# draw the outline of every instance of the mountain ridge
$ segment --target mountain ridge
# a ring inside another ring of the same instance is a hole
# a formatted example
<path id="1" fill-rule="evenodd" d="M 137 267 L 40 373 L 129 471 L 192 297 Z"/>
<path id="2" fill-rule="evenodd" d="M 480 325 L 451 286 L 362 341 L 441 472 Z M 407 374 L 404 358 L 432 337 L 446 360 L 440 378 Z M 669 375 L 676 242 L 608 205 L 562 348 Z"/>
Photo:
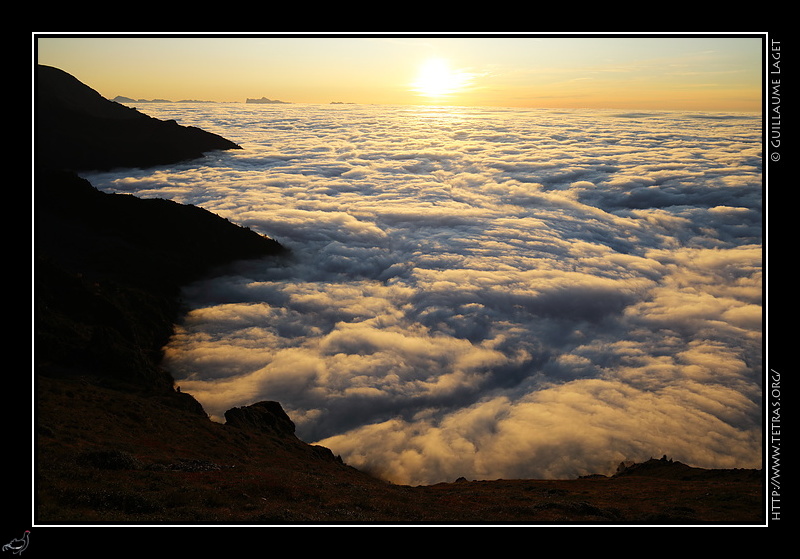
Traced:
<path id="1" fill-rule="evenodd" d="M 210 151 L 218 150 L 241 149 L 239 145 L 218 135 L 194 127 L 178 125 L 176 121 L 162 121 L 144 114 L 135 109 L 103 98 L 99 93 L 62 70 L 47 65 L 36 65 L 35 141 L 36 163 L 37 167 L 66 168 L 76 171 L 101 170 L 129 167 L 147 167 L 198 158 Z"/>

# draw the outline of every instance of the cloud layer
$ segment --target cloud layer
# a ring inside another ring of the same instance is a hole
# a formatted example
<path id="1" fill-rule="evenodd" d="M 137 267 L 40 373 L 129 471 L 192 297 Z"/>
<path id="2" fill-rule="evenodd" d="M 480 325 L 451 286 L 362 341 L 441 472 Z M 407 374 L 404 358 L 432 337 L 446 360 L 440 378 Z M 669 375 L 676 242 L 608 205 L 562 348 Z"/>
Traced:
<path id="1" fill-rule="evenodd" d="M 264 399 L 279 400 L 297 425 L 299 437 L 328 446 L 350 464 L 402 484 L 436 483 L 464 476 L 471 479 L 568 477 L 612 471 L 621 460 L 641 460 L 665 454 L 700 467 L 761 467 L 762 189 L 760 118 L 744 115 L 421 108 L 417 107 L 190 105 L 148 105 L 148 113 L 217 132 L 245 147 L 243 151 L 210 155 L 199 164 L 87 177 L 101 189 L 194 203 L 279 240 L 294 250 L 291 263 L 244 262 L 227 276 L 189 286 L 185 296 L 194 306 L 167 348 L 167 362 L 182 389 L 196 396 L 213 417 L 220 418 L 226 409 Z"/>

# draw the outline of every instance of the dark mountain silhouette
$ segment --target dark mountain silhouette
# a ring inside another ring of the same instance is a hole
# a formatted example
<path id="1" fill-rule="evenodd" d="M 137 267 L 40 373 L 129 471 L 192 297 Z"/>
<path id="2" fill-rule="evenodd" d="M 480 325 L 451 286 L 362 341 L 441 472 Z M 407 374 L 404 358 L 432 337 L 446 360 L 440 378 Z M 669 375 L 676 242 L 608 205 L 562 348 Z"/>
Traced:
<path id="1" fill-rule="evenodd" d="M 40 65 L 37 69 L 34 217 L 36 372 L 76 370 L 97 377 L 156 390 L 172 390 L 173 379 L 158 366 L 161 350 L 179 316 L 179 289 L 183 285 L 233 261 L 285 253 L 281 244 L 197 207 L 158 199 L 145 200 L 130 195 L 104 194 L 75 174 L 75 170 L 133 165 L 142 167 L 196 158 L 209 151 L 237 147 L 221 137 L 196 129 L 154 119 L 104 98 L 63 71 Z"/>
<path id="2" fill-rule="evenodd" d="M 709 470 L 690 466 L 663 456 L 660 460 L 652 458 L 642 463 L 620 464 L 614 477 L 634 477 L 639 476 L 688 481 L 693 480 L 744 481 L 742 480 L 757 481 L 761 476 L 761 472 L 757 470 L 745 469 L 719 469 Z"/>
<path id="3" fill-rule="evenodd" d="M 35 522 L 39 525 L 125 523 L 169 524 L 436 523 L 760 523 L 763 519 L 761 476 L 721 479 L 692 468 L 690 480 L 676 477 L 673 463 L 668 470 L 628 468 L 618 475 L 566 480 L 531 480 L 457 481 L 422 487 L 395 486 L 346 465 L 329 450 L 297 439 L 292 422 L 278 402 L 259 402 L 228 411 L 225 424 L 213 423 L 195 399 L 179 390 L 160 365 L 161 349 L 180 317 L 179 287 L 196 278 L 215 273 L 233 260 L 251 258 L 284 258 L 288 253 L 279 243 L 194 206 L 100 192 L 74 172 L 77 168 L 126 165 L 141 166 L 190 158 L 227 143 L 173 124 L 165 124 L 163 136 L 156 121 L 101 97 L 63 72 L 39 66 L 34 187 L 34 260 Z M 189 135 L 199 139 L 193 149 L 174 150 L 172 143 Z M 141 125 L 152 133 L 122 134 Z M 110 148 L 91 154 L 103 137 Z M 12 441 L 11 422 L 5 422 L 7 439 Z"/>
<path id="4" fill-rule="evenodd" d="M 110 101 L 62 70 L 37 64 L 36 81 L 35 143 L 37 165 L 78 170 L 106 170 L 118 167 L 146 167 L 201 157 L 204 153 L 215 150 L 242 149 L 238 145 L 222 137 L 194 127 L 179 126 L 175 121 L 162 121 L 148 116 L 135 109 Z"/>
<path id="5" fill-rule="evenodd" d="M 159 199 L 140 199 L 130 195 L 102 193 L 71 171 L 42 170 L 35 176 L 34 221 L 36 358 L 38 371 L 75 369 L 88 374 L 154 389 L 172 389 L 173 379 L 158 367 L 161 347 L 166 343 L 179 316 L 179 291 L 181 286 L 233 261 L 287 253 L 279 243 L 197 207 Z"/>

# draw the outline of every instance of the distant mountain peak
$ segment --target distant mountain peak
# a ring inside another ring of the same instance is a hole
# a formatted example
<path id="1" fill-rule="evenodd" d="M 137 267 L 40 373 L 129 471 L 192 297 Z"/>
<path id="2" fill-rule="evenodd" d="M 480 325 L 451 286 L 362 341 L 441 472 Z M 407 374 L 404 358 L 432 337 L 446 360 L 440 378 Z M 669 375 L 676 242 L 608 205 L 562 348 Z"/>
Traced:
<path id="1" fill-rule="evenodd" d="M 257 104 L 291 104 L 288 102 L 283 101 L 270 99 L 265 97 L 261 97 L 263 98 L 257 99 L 246 98 L 246 103 Z"/>

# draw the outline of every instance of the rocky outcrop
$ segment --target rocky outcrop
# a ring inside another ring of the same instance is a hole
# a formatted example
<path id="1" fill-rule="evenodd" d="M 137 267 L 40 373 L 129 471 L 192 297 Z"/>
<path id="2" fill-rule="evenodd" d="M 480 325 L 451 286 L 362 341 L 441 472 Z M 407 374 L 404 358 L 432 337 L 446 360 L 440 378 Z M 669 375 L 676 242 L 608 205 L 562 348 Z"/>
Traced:
<path id="1" fill-rule="evenodd" d="M 289 440 L 300 443 L 300 449 L 307 455 L 308 459 L 335 463 L 345 466 L 340 456 L 336 455 L 328 448 L 317 445 L 309 445 L 300 441 L 295 434 L 295 425 L 286 413 L 279 402 L 271 401 L 261 401 L 247 406 L 233 408 L 225 412 L 225 426 L 268 434 L 284 441 Z"/>
<path id="2" fill-rule="evenodd" d="M 274 401 L 262 401 L 248 406 L 233 408 L 225 412 L 226 425 L 259 431 L 282 436 L 295 436 L 295 426 L 280 404 Z"/>
<path id="3" fill-rule="evenodd" d="M 665 456 L 659 459 L 651 458 L 644 462 L 639 463 L 627 461 L 620 463 L 613 477 L 632 477 L 637 476 L 666 479 L 673 479 L 686 481 L 691 480 L 742 480 L 755 481 L 761 478 L 762 474 L 761 470 L 751 469 L 709 469 L 693 467 Z"/>
<path id="4" fill-rule="evenodd" d="M 68 168 L 74 170 L 107 170 L 119 167 L 146 167 L 198 158 L 208 152 L 218 150 L 241 149 L 237 144 L 215 134 L 193 127 L 182 126 L 173 121 L 162 121 L 148 116 L 134 109 L 106 99 L 97 92 L 62 70 L 38 64 L 36 73 L 35 150 L 37 167 Z"/>

